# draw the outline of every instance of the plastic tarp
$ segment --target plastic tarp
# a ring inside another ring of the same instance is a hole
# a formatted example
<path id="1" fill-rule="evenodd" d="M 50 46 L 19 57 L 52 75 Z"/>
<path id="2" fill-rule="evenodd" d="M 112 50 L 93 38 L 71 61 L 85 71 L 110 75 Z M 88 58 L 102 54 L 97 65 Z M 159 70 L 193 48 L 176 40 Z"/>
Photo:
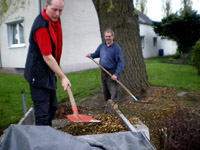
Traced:
<path id="1" fill-rule="evenodd" d="M 11 124 L 5 131 L 2 139 L 0 143 L 0 150 L 154 150 L 155 148 L 153 144 L 146 138 L 142 132 L 133 132 L 129 131 L 125 132 L 120 132 L 104 134 L 85 135 L 79 136 L 73 136 L 64 132 L 58 130 L 48 126 L 41 126 L 23 125 L 19 125 Z"/>

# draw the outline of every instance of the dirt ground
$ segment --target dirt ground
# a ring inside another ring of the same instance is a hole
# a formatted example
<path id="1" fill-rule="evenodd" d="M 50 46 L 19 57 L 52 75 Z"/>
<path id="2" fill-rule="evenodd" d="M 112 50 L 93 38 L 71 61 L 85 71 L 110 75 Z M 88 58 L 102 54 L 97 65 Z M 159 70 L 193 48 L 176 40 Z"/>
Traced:
<path id="1" fill-rule="evenodd" d="M 167 118 L 168 115 L 172 114 L 177 107 L 192 109 L 193 111 L 197 111 L 200 115 L 200 91 L 186 91 L 184 90 L 171 88 L 155 86 L 151 86 L 152 92 L 153 90 L 153 95 L 150 97 L 142 100 L 150 101 L 154 103 L 152 104 L 147 104 L 135 103 L 129 95 L 120 98 L 119 104 L 119 108 L 128 119 L 133 116 L 134 116 L 140 119 L 149 128 L 150 136 L 152 143 L 159 149 L 160 146 L 158 130 L 160 126 L 161 122 L 163 118 Z M 105 102 L 103 99 L 101 92 L 100 91 L 92 94 L 90 96 L 80 100 L 81 101 L 77 103 L 78 109 L 80 113 L 95 114 L 100 114 L 104 113 L 105 106 Z M 67 103 L 69 103 L 69 100 L 67 100 Z M 71 113 L 73 112 L 69 112 L 67 113 Z M 63 103 L 66 103 L 66 99 L 65 102 Z M 60 106 L 62 105 L 61 103 Z M 178 116 L 181 117 L 183 116 Z"/>

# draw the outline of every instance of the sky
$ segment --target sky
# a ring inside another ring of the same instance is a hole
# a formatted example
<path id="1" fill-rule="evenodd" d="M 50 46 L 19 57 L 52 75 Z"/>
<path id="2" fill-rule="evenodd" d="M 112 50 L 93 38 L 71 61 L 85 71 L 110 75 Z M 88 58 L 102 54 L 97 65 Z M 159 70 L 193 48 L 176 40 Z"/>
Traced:
<path id="1" fill-rule="evenodd" d="M 161 21 L 161 20 L 163 17 L 162 4 L 162 0 L 147 0 L 147 15 L 151 20 L 156 21 Z M 173 0 L 171 1 L 172 5 L 172 13 L 174 13 L 178 11 L 178 9 L 179 11 L 181 7 L 180 2 L 180 0 Z M 193 1 L 193 5 L 192 7 L 195 11 L 196 9 L 199 15 L 200 13 L 200 0 L 191 0 Z"/>

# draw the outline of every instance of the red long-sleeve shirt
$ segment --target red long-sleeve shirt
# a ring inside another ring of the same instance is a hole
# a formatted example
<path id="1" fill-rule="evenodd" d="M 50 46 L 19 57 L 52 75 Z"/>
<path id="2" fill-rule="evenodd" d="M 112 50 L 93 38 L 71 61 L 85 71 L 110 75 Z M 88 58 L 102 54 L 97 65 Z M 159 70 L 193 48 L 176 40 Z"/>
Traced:
<path id="1" fill-rule="evenodd" d="M 48 31 L 45 27 L 40 27 L 42 28 L 39 28 L 35 31 L 34 36 L 35 43 L 36 41 L 38 45 L 42 55 L 48 55 L 52 54 L 52 50 L 50 37 Z"/>

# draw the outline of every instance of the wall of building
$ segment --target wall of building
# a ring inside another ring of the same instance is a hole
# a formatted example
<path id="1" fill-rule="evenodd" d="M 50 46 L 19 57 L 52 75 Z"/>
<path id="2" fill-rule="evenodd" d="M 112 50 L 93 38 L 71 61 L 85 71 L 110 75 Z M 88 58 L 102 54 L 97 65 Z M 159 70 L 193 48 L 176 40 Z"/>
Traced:
<path id="1" fill-rule="evenodd" d="M 171 40 L 165 39 L 161 39 L 161 47 L 160 48 L 164 50 L 164 55 L 171 55 L 176 53 L 177 51 L 177 46 L 176 42 L 175 42 Z"/>
<path id="2" fill-rule="evenodd" d="M 97 14 L 93 4 L 92 0 L 65 0 L 65 5 L 61 19 L 63 35 L 63 48 L 61 60 L 61 66 L 64 72 L 69 72 L 78 71 L 82 70 L 96 67 L 96 65 L 87 58 L 85 57 L 86 53 L 94 51 L 101 42 L 101 39 Z M 1 26 L 0 30 L 1 30 L 0 36 L 1 42 L 0 47 L 1 51 L 2 67 L 7 68 L 24 68 L 29 44 L 28 39 L 29 41 L 29 35 L 33 21 L 39 12 L 39 0 L 22 0 L 18 1 L 13 1 L 11 6 L 5 15 L 4 22 Z M 7 27 L 5 23 L 6 21 L 10 21 L 22 17 L 24 18 L 24 25 L 25 47 L 17 48 L 9 48 L 7 34 Z M 21 5 L 23 2 L 23 8 Z"/>
<path id="3" fill-rule="evenodd" d="M 31 26 L 33 22 L 33 18 L 37 15 L 39 11 L 38 8 L 38 0 L 22 0 L 18 1 L 12 0 L 11 4 L 6 14 L 4 15 L 2 19 L 2 23 L 0 27 L 0 31 L 1 41 L 0 40 L 1 57 L 2 67 L 7 68 L 24 68 L 25 61 L 27 53 L 28 45 L 28 39 Z M 7 27 L 6 22 L 8 21 L 12 21 L 16 19 L 22 18 L 23 17 L 24 19 L 24 31 L 25 43 L 25 47 L 15 48 L 9 48 L 8 41 Z"/>
<path id="4" fill-rule="evenodd" d="M 61 65 L 62 69 L 66 72 L 70 72 L 83 70 L 91 68 L 98 67 L 91 60 L 85 57 L 86 53 L 92 52 L 96 50 L 97 46 L 102 42 L 100 33 L 98 17 L 94 6 L 92 0 L 68 0 L 66 1 L 65 2 L 65 7 L 62 16 L 63 41 L 63 51 L 61 59 Z"/>
<path id="5" fill-rule="evenodd" d="M 177 47 L 176 42 L 167 39 L 163 39 L 155 33 L 152 27 L 152 26 L 145 24 L 140 24 L 140 36 L 143 36 L 144 38 L 144 47 L 142 49 L 144 58 L 146 58 L 155 57 L 159 55 L 159 49 L 163 49 L 164 51 L 164 55 L 168 55 L 175 54 L 176 52 Z M 157 38 L 157 44 L 155 45 L 154 46 L 153 38 Z"/>
<path id="6" fill-rule="evenodd" d="M 158 50 L 160 46 L 160 44 L 161 43 L 157 42 L 157 46 L 154 46 L 153 43 L 153 38 L 156 37 L 157 37 L 157 36 L 153 30 L 153 28 L 149 25 L 144 24 L 140 24 L 140 36 L 143 36 L 144 38 L 144 44 L 142 48 L 142 50 L 144 58 L 146 58 L 158 56 Z M 157 40 L 159 41 L 159 37 Z"/>
<path id="7" fill-rule="evenodd" d="M 100 43 L 102 42 L 100 33 L 98 17 L 94 6 L 92 0 L 65 0 L 65 5 L 61 19 L 62 28 L 63 34 L 63 48 L 61 60 L 61 67 L 65 73 L 79 71 L 92 68 L 96 68 L 98 66 L 89 59 L 85 57 L 86 53 L 94 52 Z M 29 44 L 29 35 L 33 21 L 38 14 L 40 10 L 39 6 L 44 6 L 43 1 L 41 5 L 39 0 L 20 0 L 18 1 L 12 0 L 12 4 L 10 6 L 8 11 L 3 17 L 3 22 L 0 27 L 0 43 L 1 57 L 2 67 L 7 68 L 24 68 Z M 162 39 L 156 35 L 151 26 L 144 24 L 140 24 L 140 35 L 144 37 L 144 46 L 142 49 L 144 58 L 146 58 L 158 56 L 159 49 L 164 49 L 164 54 L 174 54 L 176 50 L 176 45 L 174 42 Z M 5 22 L 13 20 L 22 17 L 24 18 L 24 27 L 25 47 L 17 48 L 9 48 L 7 34 L 7 27 Z M 157 36 L 157 45 L 153 45 L 153 38 Z"/>

